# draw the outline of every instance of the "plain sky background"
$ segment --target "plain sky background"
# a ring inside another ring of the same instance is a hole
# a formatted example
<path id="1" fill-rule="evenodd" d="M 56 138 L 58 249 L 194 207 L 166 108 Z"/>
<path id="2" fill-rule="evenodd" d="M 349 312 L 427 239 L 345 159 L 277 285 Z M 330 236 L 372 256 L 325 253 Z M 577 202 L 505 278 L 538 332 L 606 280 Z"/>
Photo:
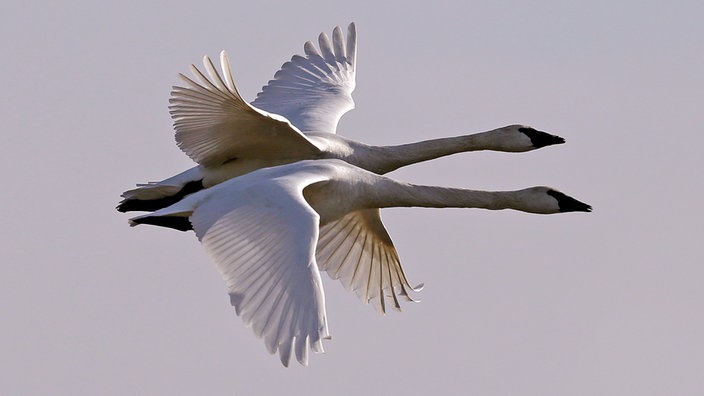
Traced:
<path id="1" fill-rule="evenodd" d="M 3 176 L 0 298 L 0 395 L 29 395 L 466 394 L 487 395 L 704 395 L 704 270 L 702 218 L 704 146 L 704 8 L 701 1 L 543 1 L 247 2 L 229 1 L 11 2 L 0 11 L 0 135 Z M 137 183 L 166 178 L 193 165 L 176 147 L 167 107 L 170 88 L 190 64 L 228 49 L 240 92 L 251 100 L 282 64 L 320 32 L 356 21 L 359 39 L 356 109 L 342 117 L 339 134 L 372 144 L 395 144 L 486 130 L 519 122 L 566 137 L 567 144 L 527 153 L 467 153 L 405 168 L 390 175 L 408 182 L 497 190 L 548 184 L 593 205 L 595 212 L 546 216 L 507 211 L 412 209 L 384 210 L 383 215 L 411 281 L 426 283 L 419 302 L 382 316 L 324 275 L 331 340 L 325 343 L 326 354 L 311 356 L 310 366 L 283 368 L 233 313 L 222 279 L 193 235 L 154 227 L 129 228 L 126 215 L 114 211 L 120 193 Z"/>

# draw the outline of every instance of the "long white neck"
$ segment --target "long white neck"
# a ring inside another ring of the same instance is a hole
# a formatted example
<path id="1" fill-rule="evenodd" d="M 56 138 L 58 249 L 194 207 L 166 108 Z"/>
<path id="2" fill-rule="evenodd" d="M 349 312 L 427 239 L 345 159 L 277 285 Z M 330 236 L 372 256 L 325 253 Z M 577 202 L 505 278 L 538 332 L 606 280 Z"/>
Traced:
<path id="1" fill-rule="evenodd" d="M 458 153 L 482 150 L 489 150 L 511 152 L 517 152 L 528 151 L 548 145 L 562 143 L 565 139 L 519 125 L 509 126 L 479 133 L 454 137 L 434 139 L 413 143 L 394 146 L 368 146 L 360 143 L 350 142 L 351 154 L 341 159 L 378 174 L 383 174 L 408 165 Z"/>
<path id="2" fill-rule="evenodd" d="M 365 191 L 372 207 L 421 207 L 444 208 L 478 208 L 492 210 L 511 209 L 530 213 L 545 214 L 573 211 L 591 211 L 591 207 L 549 187 L 533 187 L 515 191 L 484 191 L 408 184 L 395 181 L 387 178 L 383 178 L 375 183 L 373 187 Z"/>
<path id="3" fill-rule="evenodd" d="M 510 191 L 506 192 L 485 191 L 406 184 L 396 185 L 391 194 L 391 189 L 386 190 L 389 194 L 378 194 L 376 204 L 380 207 L 421 207 L 444 208 L 480 208 L 494 210 L 506 209 L 510 208 L 519 209 L 520 203 L 517 192 Z"/>

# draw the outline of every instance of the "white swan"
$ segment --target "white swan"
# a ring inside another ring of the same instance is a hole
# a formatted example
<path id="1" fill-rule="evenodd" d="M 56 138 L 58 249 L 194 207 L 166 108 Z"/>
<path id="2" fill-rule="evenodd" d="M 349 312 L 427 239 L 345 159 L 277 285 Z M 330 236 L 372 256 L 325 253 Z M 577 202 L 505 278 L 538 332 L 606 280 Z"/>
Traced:
<path id="1" fill-rule="evenodd" d="M 244 101 L 235 86 L 226 52 L 221 53 L 221 76 L 207 56 L 202 60 L 210 79 L 192 64 L 191 68 L 199 83 L 181 74 L 188 87 L 172 87 L 170 111 L 175 123 L 177 145 L 199 165 L 168 179 L 141 185 L 122 194 L 123 200 L 118 206 L 119 211 L 152 211 L 172 204 L 186 195 L 256 169 L 308 159 L 337 158 L 378 174 L 383 174 L 407 165 L 457 153 L 478 150 L 490 150 L 510 152 L 525 152 L 550 145 L 564 143 L 564 139 L 523 125 L 512 125 L 482 133 L 420 142 L 397 146 L 371 146 L 335 135 L 340 116 L 354 107 L 352 96 L 355 84 L 357 42 L 355 24 L 349 24 L 346 45 L 341 28 L 335 27 L 331 41 L 325 33 L 319 35 L 319 51 L 310 41 L 304 44 L 305 57 L 297 55 L 283 65 L 251 104 Z"/>
<path id="2" fill-rule="evenodd" d="M 369 172 L 339 160 L 309 160 L 255 171 L 185 197 L 180 202 L 152 213 L 130 219 L 131 225 L 150 224 L 184 230 L 193 230 L 215 262 L 227 285 L 232 304 L 247 326 L 251 326 L 256 335 L 262 338 L 271 354 L 278 351 L 282 363 L 287 367 L 293 349 L 296 359 L 307 366 L 309 348 L 316 352 L 323 351 L 321 339 L 329 337 L 323 289 L 318 266 L 332 273 L 343 278 L 345 283 L 365 285 L 359 292 L 366 301 L 377 297 L 383 305 L 383 293 L 389 293 L 397 304 L 395 293 L 405 295 L 404 283 L 396 272 L 383 265 L 383 258 L 396 254 L 391 245 L 378 245 L 368 266 L 344 266 L 325 268 L 330 263 L 340 263 L 346 260 L 330 260 L 330 256 L 360 255 L 360 251 L 349 246 L 339 251 L 326 249 L 318 240 L 330 224 L 336 224 L 350 214 L 371 211 L 378 214 L 378 209 L 386 207 L 459 207 L 493 209 L 511 209 L 540 214 L 591 210 L 590 206 L 548 187 L 534 187 L 517 191 L 493 192 L 411 185 Z M 380 222 L 375 225 L 387 235 Z"/>

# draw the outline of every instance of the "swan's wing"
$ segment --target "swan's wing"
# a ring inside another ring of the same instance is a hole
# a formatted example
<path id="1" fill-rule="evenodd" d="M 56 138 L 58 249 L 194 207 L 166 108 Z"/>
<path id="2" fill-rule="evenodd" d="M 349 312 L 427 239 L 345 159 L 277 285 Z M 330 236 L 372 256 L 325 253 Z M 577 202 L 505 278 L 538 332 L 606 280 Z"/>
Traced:
<path id="1" fill-rule="evenodd" d="M 320 50 L 310 41 L 304 44 L 305 57 L 294 54 L 291 60 L 283 64 L 281 68 L 262 90 L 252 104 L 258 108 L 284 116 L 303 132 L 322 132 L 335 133 L 339 119 L 345 113 L 354 108 L 354 102 L 351 95 L 355 87 L 356 43 L 356 30 L 353 22 L 348 28 L 346 45 L 341 28 L 337 27 L 333 30 L 332 42 L 325 33 L 321 33 L 318 39 Z"/>
<path id="2" fill-rule="evenodd" d="M 385 298 L 392 297 L 394 308 L 400 311 L 399 296 L 409 301 L 413 301 L 409 295 L 409 290 L 419 291 L 422 285 L 413 288 L 409 283 L 400 264 L 399 257 L 391 239 L 381 220 L 379 209 L 367 209 L 349 213 L 345 216 L 321 227 L 316 254 L 316 259 L 320 269 L 326 271 L 334 279 L 339 279 L 347 290 L 355 291 L 364 303 L 372 302 L 379 312 L 385 312 L 386 306 Z"/>
<path id="3" fill-rule="evenodd" d="M 321 338 L 329 338 L 324 303 L 324 294 L 314 255 L 318 232 L 319 215 L 304 201 L 301 185 L 323 178 L 313 175 L 307 180 L 297 180 L 298 186 L 275 179 L 239 190 L 220 188 L 195 208 L 190 218 L 194 231 L 215 262 L 227 285 L 232 304 L 247 326 L 251 326 L 256 335 L 263 338 L 270 353 L 278 351 L 282 363 L 287 366 L 290 358 L 292 346 L 297 360 L 307 366 L 308 348 L 316 352 L 323 352 Z"/>
<path id="4" fill-rule="evenodd" d="M 208 166 L 215 166 L 236 158 L 283 159 L 287 158 L 296 159 L 310 158 L 321 151 L 284 117 L 258 109 L 245 102 L 235 87 L 227 55 L 223 50 L 221 54 L 222 77 L 215 69 L 210 59 L 206 55 L 203 62 L 210 79 L 193 65 L 191 69 L 198 82 L 180 74 L 187 87 L 174 86 L 171 93 L 170 110 L 176 132 L 175 137 L 178 145 L 187 155 L 200 164 Z"/>

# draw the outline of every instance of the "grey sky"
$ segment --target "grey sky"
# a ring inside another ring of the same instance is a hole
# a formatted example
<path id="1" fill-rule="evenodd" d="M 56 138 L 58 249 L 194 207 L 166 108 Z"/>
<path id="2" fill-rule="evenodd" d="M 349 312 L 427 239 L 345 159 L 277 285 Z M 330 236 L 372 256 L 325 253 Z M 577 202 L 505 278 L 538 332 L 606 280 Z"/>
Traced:
<path id="1" fill-rule="evenodd" d="M 153 2 L 22 4 L 13 0 L 0 11 L 2 165 L 4 170 L 2 264 L 0 279 L 0 394 L 361 394 L 602 395 L 703 395 L 704 335 L 700 204 L 704 198 L 702 113 L 704 98 L 703 6 L 698 2 L 548 2 L 384 2 L 311 2 L 306 6 L 275 2 Z M 409 209 L 386 210 L 383 215 L 411 282 L 425 282 L 421 303 L 381 316 L 324 275 L 331 340 L 324 355 L 312 355 L 310 366 L 284 369 L 233 313 L 222 280 L 194 235 L 150 227 L 128 228 L 127 216 L 114 211 L 120 193 L 135 183 L 161 179 L 193 165 L 175 146 L 167 104 L 170 88 L 189 64 L 227 49 L 240 92 L 251 100 L 284 61 L 302 50 L 303 42 L 355 20 L 359 38 L 356 109 L 344 116 L 337 132 L 361 142 L 392 144 L 481 131 L 519 122 L 565 137 L 568 143 L 522 154 L 469 153 L 408 167 L 390 175 L 409 182 L 483 189 L 513 189 L 548 184 L 594 206 L 594 213 L 541 216 L 505 211 Z"/>

